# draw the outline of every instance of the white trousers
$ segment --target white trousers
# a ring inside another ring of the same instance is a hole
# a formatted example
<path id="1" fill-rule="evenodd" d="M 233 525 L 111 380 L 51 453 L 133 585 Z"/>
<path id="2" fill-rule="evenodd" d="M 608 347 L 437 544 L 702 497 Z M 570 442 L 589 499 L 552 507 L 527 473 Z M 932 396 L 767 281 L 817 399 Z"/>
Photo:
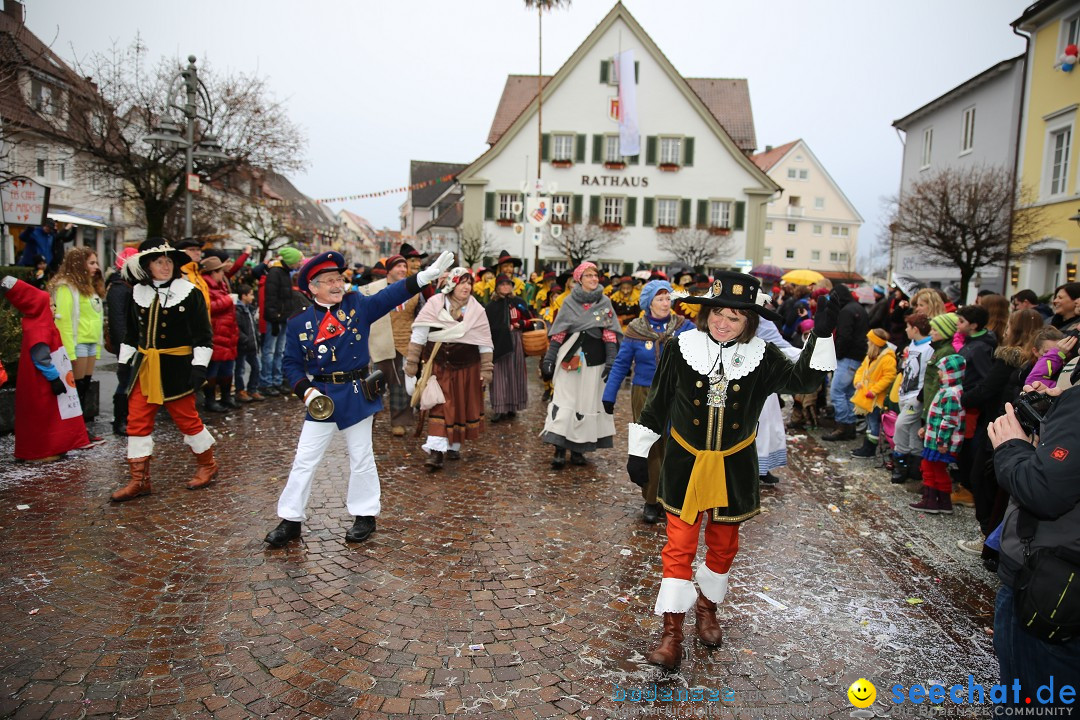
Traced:
<path id="1" fill-rule="evenodd" d="M 293 465 L 286 485 L 279 499 L 277 513 L 281 519 L 301 522 L 306 521 L 306 508 L 310 495 L 314 475 L 337 428 L 335 423 L 304 421 Z M 372 447 L 372 434 L 373 417 L 369 417 L 341 431 L 344 435 L 350 460 L 350 472 L 346 502 L 349 513 L 355 516 L 377 516 L 380 512 L 380 484 Z"/>

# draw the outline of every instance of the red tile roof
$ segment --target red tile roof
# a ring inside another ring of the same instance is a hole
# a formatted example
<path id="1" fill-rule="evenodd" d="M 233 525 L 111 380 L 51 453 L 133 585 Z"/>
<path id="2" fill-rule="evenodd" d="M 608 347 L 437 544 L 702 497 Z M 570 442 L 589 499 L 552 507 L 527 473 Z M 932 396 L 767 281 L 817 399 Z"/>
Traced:
<path id="1" fill-rule="evenodd" d="M 796 140 L 774 148 L 765 152 L 752 155 L 750 158 L 761 170 L 767 172 L 800 141 Z"/>
<path id="2" fill-rule="evenodd" d="M 528 106 L 537 95 L 537 75 L 508 75 L 506 83 L 497 110 L 490 129 L 487 142 L 493 146 L 517 118 Z M 552 76 L 541 76 L 544 87 Z"/>

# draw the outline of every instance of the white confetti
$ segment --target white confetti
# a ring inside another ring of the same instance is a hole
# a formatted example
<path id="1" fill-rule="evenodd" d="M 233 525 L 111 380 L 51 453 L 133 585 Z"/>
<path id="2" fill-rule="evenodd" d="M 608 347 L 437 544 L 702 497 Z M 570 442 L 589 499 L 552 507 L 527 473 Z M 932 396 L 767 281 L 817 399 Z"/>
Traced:
<path id="1" fill-rule="evenodd" d="M 30 509 L 30 505 L 24 504 L 20 504 L 16 506 L 17 510 L 28 510 Z"/>

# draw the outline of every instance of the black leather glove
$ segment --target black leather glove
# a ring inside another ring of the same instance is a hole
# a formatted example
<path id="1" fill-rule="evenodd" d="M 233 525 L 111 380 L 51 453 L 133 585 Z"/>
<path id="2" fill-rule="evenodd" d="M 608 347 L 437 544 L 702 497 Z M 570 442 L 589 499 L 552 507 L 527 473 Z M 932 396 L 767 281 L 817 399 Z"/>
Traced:
<path id="1" fill-rule="evenodd" d="M 606 382 L 610 374 L 611 370 L 611 365 L 605 364 L 604 368 L 601 374 L 601 381 Z"/>
<path id="2" fill-rule="evenodd" d="M 648 463 L 647 458 L 632 455 L 628 457 L 627 466 L 627 470 L 631 482 L 643 488 L 648 485 Z"/>
<path id="3" fill-rule="evenodd" d="M 614 414 L 614 402 L 608 401 L 603 401 L 603 406 L 607 414 L 612 415 Z"/>
<path id="4" fill-rule="evenodd" d="M 52 392 L 57 396 L 65 394 L 67 391 L 67 385 L 58 377 L 49 381 Z"/>
<path id="5" fill-rule="evenodd" d="M 282 327 L 282 323 L 278 322 L 272 322 L 271 325 L 271 336 L 276 337 L 280 334 Z"/>
<path id="6" fill-rule="evenodd" d="M 193 391 L 201 388 L 205 381 L 207 372 L 207 368 L 205 366 L 197 365 L 192 365 L 190 376 L 190 380 Z"/>
<path id="7" fill-rule="evenodd" d="M 814 319 L 814 334 L 820 338 L 831 337 L 837 325 L 838 315 L 841 308 L 841 301 L 838 293 L 834 291 L 831 295 L 828 303 L 826 307 L 818 311 Z"/>
<path id="8" fill-rule="evenodd" d="M 601 376 L 602 381 L 606 381 L 612 369 L 618 350 L 618 344 L 613 342 L 605 343 L 605 351 L 606 355 L 605 362 L 605 366 Z"/>
<path id="9" fill-rule="evenodd" d="M 550 382 L 553 378 L 555 370 L 555 363 L 554 359 L 550 359 L 546 357 L 540 362 L 540 372 L 542 380 Z"/>

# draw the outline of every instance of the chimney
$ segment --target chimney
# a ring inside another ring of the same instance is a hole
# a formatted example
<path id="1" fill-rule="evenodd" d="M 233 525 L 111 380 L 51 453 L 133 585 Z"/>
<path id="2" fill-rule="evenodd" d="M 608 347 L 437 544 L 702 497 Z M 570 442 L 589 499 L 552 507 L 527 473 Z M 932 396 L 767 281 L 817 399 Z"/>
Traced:
<path id="1" fill-rule="evenodd" d="M 775 148 L 771 145 L 766 145 L 765 148 L 765 152 L 769 152 L 773 150 Z"/>
<path id="2" fill-rule="evenodd" d="M 19 23 L 23 23 L 25 14 L 23 3 L 17 0 L 4 0 L 4 5 L 3 12 L 12 17 Z"/>

